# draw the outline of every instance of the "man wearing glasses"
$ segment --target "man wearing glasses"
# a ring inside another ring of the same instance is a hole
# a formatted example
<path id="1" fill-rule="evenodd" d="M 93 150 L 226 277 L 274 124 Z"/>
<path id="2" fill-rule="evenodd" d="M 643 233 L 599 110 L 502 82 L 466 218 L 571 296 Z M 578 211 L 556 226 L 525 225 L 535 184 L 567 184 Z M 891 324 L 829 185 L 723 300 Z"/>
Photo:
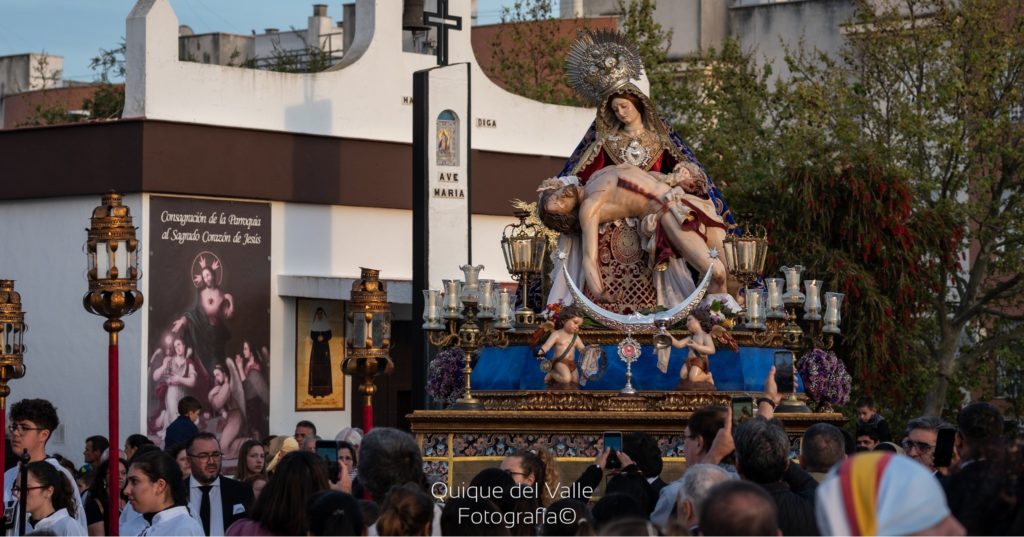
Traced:
<path id="1" fill-rule="evenodd" d="M 49 401 L 42 399 L 25 399 L 11 405 L 9 430 L 11 434 L 11 445 L 15 454 L 20 456 L 26 450 L 29 455 L 29 462 L 47 461 L 61 472 L 67 480 L 78 506 L 82 505 L 81 499 L 75 479 L 55 458 L 48 457 L 45 452 L 46 444 L 53 431 L 60 423 L 55 407 Z M 19 468 L 17 464 L 5 473 L 4 481 L 5 485 L 4 496 L 5 514 L 13 515 L 15 524 L 19 524 L 21 519 L 20 507 L 16 498 L 19 482 Z M 84 509 L 78 508 L 74 517 L 86 528 Z M 30 522 L 29 527 L 22 529 L 17 527 L 13 534 L 18 535 L 26 535 L 33 530 Z"/>
<path id="2" fill-rule="evenodd" d="M 909 421 L 907 427 L 907 437 L 902 441 L 902 446 L 908 456 L 912 458 L 927 468 L 934 474 L 936 470 L 933 458 L 939 429 L 952 426 L 937 417 L 931 416 L 922 416 Z"/>
<path id="3" fill-rule="evenodd" d="M 226 528 L 235 521 L 245 517 L 253 501 L 253 493 L 249 486 L 236 480 L 220 475 L 223 455 L 217 437 L 210 433 L 202 432 L 192 438 L 185 450 L 191 465 L 191 475 L 186 481 L 189 491 L 189 509 L 192 515 L 201 525 L 206 536 L 223 536 Z"/>

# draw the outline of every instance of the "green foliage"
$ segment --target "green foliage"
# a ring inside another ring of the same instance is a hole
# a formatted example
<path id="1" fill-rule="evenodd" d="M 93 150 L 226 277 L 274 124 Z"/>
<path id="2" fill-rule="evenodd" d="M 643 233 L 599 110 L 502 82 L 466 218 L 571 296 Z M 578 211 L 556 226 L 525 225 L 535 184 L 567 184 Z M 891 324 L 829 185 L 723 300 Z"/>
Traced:
<path id="1" fill-rule="evenodd" d="M 650 85 L 652 95 L 667 95 L 671 87 L 672 74 L 667 61 L 672 38 L 672 30 L 664 31 L 661 25 L 654 18 L 656 0 L 619 0 L 618 7 L 621 14 L 622 32 L 638 46 Z"/>
<path id="2" fill-rule="evenodd" d="M 100 55 L 93 57 L 90 61 L 90 68 L 95 71 L 99 72 L 101 82 L 106 83 L 110 83 L 112 78 L 117 79 L 124 79 L 126 72 L 126 64 L 125 59 L 126 47 L 126 43 L 123 37 L 118 47 L 111 49 L 100 49 Z"/>
<path id="3" fill-rule="evenodd" d="M 280 48 L 275 41 L 271 55 L 267 58 L 253 59 L 240 63 L 241 67 L 255 68 L 278 72 L 297 73 L 313 73 L 323 71 L 332 65 L 330 52 L 322 50 L 316 47 L 307 47 L 300 51 L 287 51 Z M 231 58 L 232 64 L 237 57 L 233 54 Z"/>
<path id="4" fill-rule="evenodd" d="M 758 67 L 753 51 L 744 51 L 732 40 L 686 64 L 687 71 L 654 99 L 695 151 L 734 208 L 749 212 L 749 220 L 767 225 L 773 242 L 768 266 L 802 263 L 829 288 L 847 293 L 840 353 L 857 381 L 856 392 L 874 394 L 897 422 L 923 412 L 937 414 L 947 405 L 956 405 L 961 386 L 986 396 L 997 395 L 995 381 L 1020 372 L 1024 283 L 1022 178 L 1024 147 L 1020 111 L 1024 98 L 1024 13 L 996 0 L 904 0 L 893 10 L 876 13 L 872 2 L 860 2 L 843 51 L 835 58 L 799 46 L 787 58 L 791 79 L 773 84 L 770 67 Z"/>
<path id="5" fill-rule="evenodd" d="M 502 7 L 501 25 L 494 38 L 492 45 L 492 78 L 511 92 L 539 101 L 556 104 L 579 105 L 578 100 L 570 88 L 565 85 L 565 60 L 571 45 L 570 39 L 559 32 L 559 22 L 552 16 L 552 0 L 516 0 L 513 7 Z"/>
<path id="6" fill-rule="evenodd" d="M 124 85 L 116 84 L 102 83 L 92 97 L 85 101 L 83 107 L 90 112 L 90 118 L 98 120 L 112 120 L 119 119 L 123 113 L 125 102 L 125 92 Z"/>

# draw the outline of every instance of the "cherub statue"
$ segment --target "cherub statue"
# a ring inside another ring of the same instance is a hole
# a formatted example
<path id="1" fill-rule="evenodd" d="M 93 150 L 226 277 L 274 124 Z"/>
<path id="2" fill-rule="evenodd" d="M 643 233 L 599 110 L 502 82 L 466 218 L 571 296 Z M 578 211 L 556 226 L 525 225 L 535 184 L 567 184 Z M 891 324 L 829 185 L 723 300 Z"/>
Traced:
<path id="1" fill-rule="evenodd" d="M 544 359 L 549 351 L 553 349 L 555 357 L 550 362 L 544 380 L 549 389 L 574 390 L 579 388 L 579 373 L 577 369 L 575 358 L 576 351 L 584 351 L 585 345 L 579 337 L 579 329 L 583 322 L 583 317 L 575 307 L 570 305 L 560 309 L 556 315 L 554 324 L 547 323 L 539 331 L 554 328 L 543 345 L 535 350 L 535 356 L 539 359 Z M 542 370 L 546 365 L 542 364 Z"/>
<path id="2" fill-rule="evenodd" d="M 680 340 L 668 334 L 674 348 L 689 348 L 689 355 L 680 370 L 680 380 L 677 390 L 684 391 L 715 391 L 714 379 L 709 369 L 708 357 L 716 352 L 713 338 L 705 329 L 704 322 L 696 316 L 692 314 L 687 317 L 687 328 L 690 332 L 689 336 Z"/>

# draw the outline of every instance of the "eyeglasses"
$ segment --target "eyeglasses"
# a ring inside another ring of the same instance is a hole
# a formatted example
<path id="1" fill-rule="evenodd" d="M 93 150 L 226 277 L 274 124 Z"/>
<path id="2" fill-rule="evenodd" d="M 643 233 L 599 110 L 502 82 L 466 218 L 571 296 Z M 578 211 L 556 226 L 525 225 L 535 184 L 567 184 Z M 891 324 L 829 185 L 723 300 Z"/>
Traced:
<path id="1" fill-rule="evenodd" d="M 509 470 L 504 470 L 507 475 L 513 476 L 517 475 L 521 476 L 526 477 L 528 474 L 521 472 L 516 472 Z"/>
<path id="2" fill-rule="evenodd" d="M 908 453 L 911 449 L 915 449 L 922 454 L 926 454 L 930 452 L 935 446 L 924 442 L 917 442 L 909 440 L 905 440 L 902 442 L 902 446 Z"/>
<path id="3" fill-rule="evenodd" d="M 8 426 L 8 430 L 12 433 L 23 434 L 28 431 L 36 431 L 45 430 L 45 428 L 39 427 L 31 427 L 24 425 L 20 423 L 15 423 Z"/>
<path id="4" fill-rule="evenodd" d="M 201 461 L 206 460 L 220 460 L 224 454 L 220 452 L 204 453 L 192 454 L 188 454 L 189 457 L 197 459 Z"/>

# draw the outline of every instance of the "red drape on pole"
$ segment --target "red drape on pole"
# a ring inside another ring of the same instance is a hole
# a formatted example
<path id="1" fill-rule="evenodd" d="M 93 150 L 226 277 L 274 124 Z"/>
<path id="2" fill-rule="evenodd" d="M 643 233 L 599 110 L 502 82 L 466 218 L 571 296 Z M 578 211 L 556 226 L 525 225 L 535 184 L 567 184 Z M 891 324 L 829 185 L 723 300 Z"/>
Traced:
<path id="1" fill-rule="evenodd" d="M 373 425 L 373 414 L 372 405 L 366 404 L 363 409 L 363 419 L 364 433 L 368 432 L 372 429 Z"/>
<path id="2" fill-rule="evenodd" d="M 119 535 L 120 488 L 119 477 L 119 445 L 119 377 L 118 356 L 117 333 L 111 333 L 111 343 L 108 349 L 108 425 L 109 435 L 107 487 L 108 491 L 108 505 L 106 510 L 108 531 L 115 536 Z"/>

